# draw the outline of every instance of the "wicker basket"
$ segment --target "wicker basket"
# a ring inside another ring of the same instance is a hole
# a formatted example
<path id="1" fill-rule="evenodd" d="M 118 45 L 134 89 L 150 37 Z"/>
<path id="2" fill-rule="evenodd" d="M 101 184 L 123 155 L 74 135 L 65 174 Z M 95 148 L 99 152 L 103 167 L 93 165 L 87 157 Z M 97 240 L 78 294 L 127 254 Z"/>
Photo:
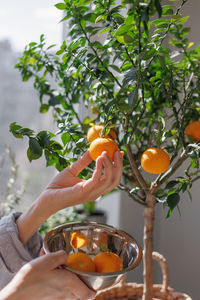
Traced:
<path id="1" fill-rule="evenodd" d="M 99 292 L 95 298 L 95 300 L 140 300 L 142 299 L 143 289 L 143 284 L 131 283 L 125 283 L 123 280 L 122 282 L 111 288 L 109 288 L 103 291 Z M 161 268 L 163 279 L 163 280 L 162 284 L 154 284 L 153 288 L 154 294 L 154 299 L 169 300 L 193 300 L 188 295 L 174 291 L 173 289 L 169 287 L 169 278 L 168 269 L 165 258 L 160 254 L 156 252 L 153 252 L 152 257 L 153 255 L 153 259 L 159 262 Z"/>

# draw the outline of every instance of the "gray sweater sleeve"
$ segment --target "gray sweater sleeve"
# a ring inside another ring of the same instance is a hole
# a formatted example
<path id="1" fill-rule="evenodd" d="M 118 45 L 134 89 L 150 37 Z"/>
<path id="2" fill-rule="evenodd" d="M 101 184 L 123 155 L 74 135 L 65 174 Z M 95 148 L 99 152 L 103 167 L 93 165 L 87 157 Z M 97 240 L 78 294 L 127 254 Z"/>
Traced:
<path id="1" fill-rule="evenodd" d="M 14 276 L 21 267 L 26 263 L 35 258 L 39 255 L 40 250 L 42 246 L 42 239 L 39 233 L 34 234 L 25 246 L 20 242 L 18 235 L 18 229 L 16 223 L 17 218 L 19 217 L 21 213 L 16 212 L 0 219 L 0 289 L 2 289 Z"/>

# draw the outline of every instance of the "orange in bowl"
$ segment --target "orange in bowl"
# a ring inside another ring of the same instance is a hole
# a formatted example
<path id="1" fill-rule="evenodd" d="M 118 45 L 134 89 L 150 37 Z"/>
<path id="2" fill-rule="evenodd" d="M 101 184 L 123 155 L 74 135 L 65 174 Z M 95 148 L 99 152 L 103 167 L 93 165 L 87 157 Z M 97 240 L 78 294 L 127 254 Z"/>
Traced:
<path id="1" fill-rule="evenodd" d="M 90 256 L 84 253 L 80 252 L 76 252 L 68 255 L 67 260 L 65 264 L 67 266 L 71 268 L 73 268 L 80 271 L 91 272 L 95 272 L 95 265 L 93 261 L 90 257 Z"/>
<path id="2" fill-rule="evenodd" d="M 105 252 L 101 252 L 98 254 L 93 258 L 93 263 L 94 261 L 95 265 L 96 272 L 101 273 L 107 273 L 119 271 L 123 269 L 123 264 L 121 258 L 116 254 L 112 252 L 107 251 Z"/>

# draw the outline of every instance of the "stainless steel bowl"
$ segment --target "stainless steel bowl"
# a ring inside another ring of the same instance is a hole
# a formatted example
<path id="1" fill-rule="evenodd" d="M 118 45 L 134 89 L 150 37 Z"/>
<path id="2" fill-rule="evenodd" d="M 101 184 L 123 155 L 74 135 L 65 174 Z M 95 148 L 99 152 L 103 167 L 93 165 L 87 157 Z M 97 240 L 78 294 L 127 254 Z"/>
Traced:
<path id="1" fill-rule="evenodd" d="M 111 251 L 119 255 L 123 263 L 123 269 L 120 271 L 109 273 L 85 272 L 70 268 L 64 265 L 62 267 L 78 275 L 81 280 L 90 288 L 96 291 L 109 287 L 119 282 L 125 274 L 137 266 L 142 258 L 142 253 L 141 248 L 134 238 L 126 233 L 111 226 L 99 223 L 91 222 L 72 222 L 74 223 L 69 223 L 59 226 L 48 232 L 44 239 L 43 245 L 45 253 L 49 253 L 64 249 L 68 254 L 79 251 L 86 253 L 93 257 L 97 254 L 103 251 Z M 74 249 L 70 243 L 73 232 L 83 233 L 87 238 L 87 243 L 80 249 Z"/>

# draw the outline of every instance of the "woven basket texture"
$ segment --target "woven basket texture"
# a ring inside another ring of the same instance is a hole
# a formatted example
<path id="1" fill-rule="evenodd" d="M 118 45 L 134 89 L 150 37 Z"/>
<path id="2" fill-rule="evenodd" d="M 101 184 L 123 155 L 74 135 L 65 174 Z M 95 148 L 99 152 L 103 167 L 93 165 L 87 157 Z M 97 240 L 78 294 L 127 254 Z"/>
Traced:
<path id="1" fill-rule="evenodd" d="M 143 284 L 129 283 L 125 283 L 127 284 L 120 284 L 108 289 L 98 293 L 95 299 L 96 300 L 142 300 L 143 286 Z M 159 299 L 160 300 L 192 300 L 188 295 L 174 291 L 173 289 L 169 287 L 167 292 L 163 292 L 163 286 L 158 284 L 155 284 L 153 288 L 155 300 Z"/>
<path id="2" fill-rule="evenodd" d="M 157 252 L 152 252 L 152 258 L 158 262 L 160 266 L 162 274 L 162 284 L 153 284 L 153 294 L 154 300 L 192 300 L 192 298 L 186 294 L 177 292 L 169 286 L 169 275 L 167 263 L 165 258 L 161 254 Z M 142 300 L 143 289 L 144 285 L 135 283 L 125 283 L 125 280 L 122 280 L 120 283 L 103 291 L 98 292 L 94 300 Z"/>

